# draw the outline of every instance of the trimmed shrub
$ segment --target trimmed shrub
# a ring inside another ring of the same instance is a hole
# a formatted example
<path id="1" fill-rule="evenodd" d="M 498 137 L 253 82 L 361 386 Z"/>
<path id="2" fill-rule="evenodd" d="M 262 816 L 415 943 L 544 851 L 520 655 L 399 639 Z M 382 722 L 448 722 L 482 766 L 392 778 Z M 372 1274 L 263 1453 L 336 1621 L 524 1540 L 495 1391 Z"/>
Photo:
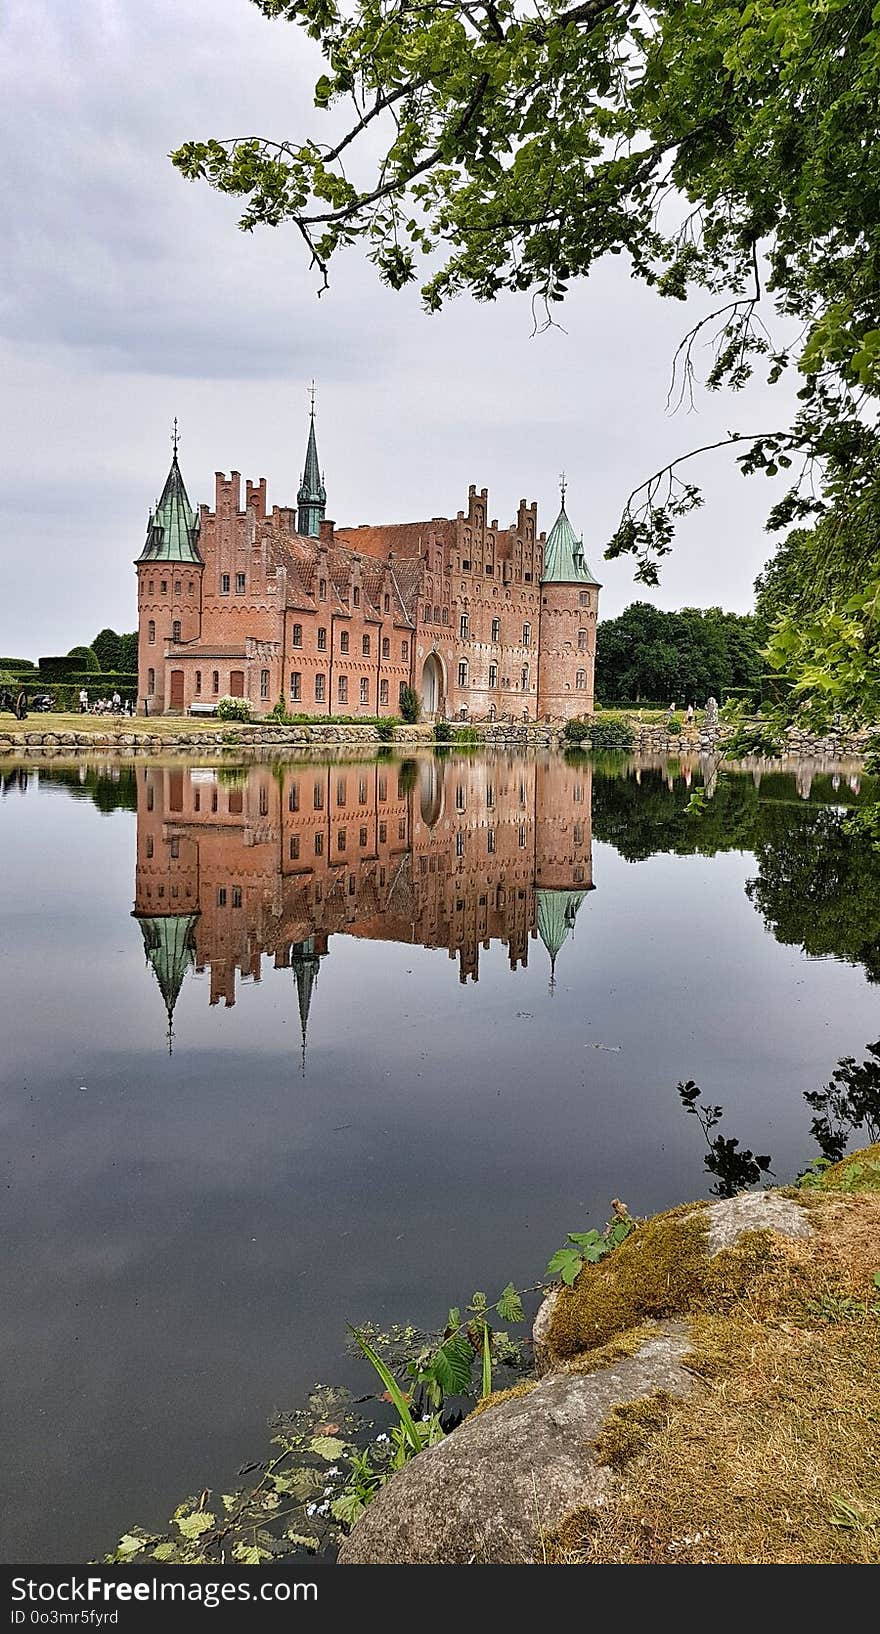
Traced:
<path id="1" fill-rule="evenodd" d="M 100 672 L 101 666 L 98 657 L 93 648 L 81 644 L 71 649 L 68 654 L 68 660 L 71 669 L 77 669 L 90 672 Z"/>
<path id="2" fill-rule="evenodd" d="M 4 657 L 0 657 L 0 669 L 7 672 L 21 670 L 35 670 L 36 666 L 32 660 L 22 658 Z"/>
<path id="3" fill-rule="evenodd" d="M 634 739 L 631 725 L 624 717 L 607 714 L 603 714 L 594 718 L 589 727 L 590 746 L 594 750 L 628 750 L 632 748 Z"/>
<path id="4" fill-rule="evenodd" d="M 435 722 L 433 730 L 433 736 L 435 743 L 448 743 L 451 741 L 453 734 L 450 723 L 444 720 Z"/>
<path id="5" fill-rule="evenodd" d="M 251 721 L 251 705 L 247 699 L 238 697 L 224 696 L 218 700 L 216 712 L 218 718 L 225 721 L 237 721 L 247 723 Z"/>
<path id="6" fill-rule="evenodd" d="M 115 671 L 121 668 L 121 637 L 111 628 L 107 627 L 100 631 L 92 643 L 92 649 L 97 657 L 101 671 Z"/>
<path id="7" fill-rule="evenodd" d="M 421 705 L 417 694 L 413 688 L 407 685 L 401 689 L 399 705 L 401 717 L 407 724 L 414 724 L 418 722 L 421 712 Z"/>
<path id="8" fill-rule="evenodd" d="M 568 719 L 563 729 L 563 740 L 565 744 L 574 747 L 580 747 L 590 735 L 590 723 L 583 719 Z"/>

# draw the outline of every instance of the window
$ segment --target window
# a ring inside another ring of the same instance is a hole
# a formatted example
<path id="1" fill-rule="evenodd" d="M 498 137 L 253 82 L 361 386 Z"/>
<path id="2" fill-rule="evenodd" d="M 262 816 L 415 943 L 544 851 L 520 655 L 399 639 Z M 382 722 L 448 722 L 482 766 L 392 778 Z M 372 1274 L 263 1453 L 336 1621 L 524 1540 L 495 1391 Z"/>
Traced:
<path id="1" fill-rule="evenodd" d="M 581 822 L 573 826 L 573 843 L 579 846 L 583 845 L 584 839 L 584 826 Z"/>
<path id="2" fill-rule="evenodd" d="M 270 671 L 262 668 L 260 682 L 260 696 L 261 700 L 265 700 L 269 698 Z"/>
<path id="3" fill-rule="evenodd" d="M 460 661 L 458 668 L 458 683 L 460 687 L 465 688 L 468 686 L 468 665 L 466 661 Z"/>
<path id="4" fill-rule="evenodd" d="M 387 637 L 383 637 L 381 645 L 381 655 L 383 659 L 390 659 L 390 639 Z"/>
<path id="5" fill-rule="evenodd" d="M 315 702 L 326 702 L 326 677 L 323 673 L 315 675 Z"/>
<path id="6" fill-rule="evenodd" d="M 315 810 L 323 810 L 324 806 L 324 788 L 321 782 L 316 781 L 313 790 L 313 805 Z"/>
<path id="7" fill-rule="evenodd" d="M 366 657 L 370 657 L 370 637 L 368 633 L 362 636 L 362 655 Z"/>
<path id="8" fill-rule="evenodd" d="M 360 682 L 360 703 L 362 706 L 369 704 L 369 681 L 367 677 L 361 677 Z"/>
<path id="9" fill-rule="evenodd" d="M 317 649 L 320 651 L 325 651 L 327 646 L 327 632 L 326 627 L 319 627 L 317 631 Z"/>
<path id="10" fill-rule="evenodd" d="M 324 836 L 322 832 L 317 832 L 314 837 L 314 851 L 316 856 L 323 855 L 324 849 Z"/>
<path id="11" fill-rule="evenodd" d="M 229 573 L 222 573 L 220 577 L 220 592 L 225 595 L 230 593 L 230 577 Z"/>
<path id="12" fill-rule="evenodd" d="M 400 819 L 398 823 L 398 839 L 402 841 L 406 839 L 406 819 Z"/>
<path id="13" fill-rule="evenodd" d="M 302 647 L 302 625 L 299 623 L 294 623 L 292 630 L 292 647 L 297 648 Z"/>
<path id="14" fill-rule="evenodd" d="M 323 601 L 327 599 L 327 583 L 326 579 L 322 578 L 319 581 L 319 599 Z"/>
<path id="15" fill-rule="evenodd" d="M 456 835 L 456 855 L 459 859 L 464 856 L 465 844 L 465 835 L 463 831 L 459 831 Z"/>
<path id="16" fill-rule="evenodd" d="M 216 813 L 218 810 L 218 799 L 219 799 L 217 786 L 212 789 L 211 796 L 211 809 L 212 813 Z"/>
<path id="17" fill-rule="evenodd" d="M 439 623 L 440 621 L 440 609 L 439 605 L 435 605 L 434 610 L 434 622 Z"/>
<path id="18" fill-rule="evenodd" d="M 387 823 L 383 821 L 379 823 L 379 844 L 385 844 L 387 840 Z"/>
<path id="19" fill-rule="evenodd" d="M 149 580 L 148 590 L 151 595 L 154 593 L 154 579 Z"/>
<path id="20" fill-rule="evenodd" d="M 587 631 L 584 629 L 579 629 L 578 634 L 578 650 L 585 653 L 587 646 Z"/>
<path id="21" fill-rule="evenodd" d="M 525 848 L 527 841 L 527 831 L 525 825 L 520 825 L 518 832 L 518 843 L 520 848 Z"/>
<path id="22" fill-rule="evenodd" d="M 339 677 L 338 682 L 338 702 L 342 705 L 347 705 L 348 701 L 348 678 L 344 675 Z"/>
<path id="23" fill-rule="evenodd" d="M 342 631 L 340 634 L 340 652 L 343 654 L 348 654 L 349 650 L 350 640 L 348 631 Z"/>
<path id="24" fill-rule="evenodd" d="M 576 674 L 576 689 L 581 690 L 586 690 L 586 671 L 579 669 Z"/>
<path id="25" fill-rule="evenodd" d="M 232 888 L 232 904 L 233 908 L 241 908 L 242 904 L 242 892 L 241 888 L 236 886 Z"/>
<path id="26" fill-rule="evenodd" d="M 155 692 L 155 669 L 149 668 L 147 676 L 147 688 L 149 696 L 153 696 Z"/>
<path id="27" fill-rule="evenodd" d="M 146 854 L 147 858 L 152 858 L 154 853 L 154 842 L 152 836 L 147 836 L 146 843 Z"/>
<path id="28" fill-rule="evenodd" d="M 227 804 L 227 808 L 229 815 L 241 815 L 243 811 L 243 793 L 242 789 L 234 789 L 229 791 Z"/>
<path id="29" fill-rule="evenodd" d="M 291 701 L 300 701 L 302 696 L 302 676 L 301 672 L 291 672 L 290 677 L 290 697 Z"/>
<path id="30" fill-rule="evenodd" d="M 298 782 L 294 781 L 290 786 L 288 800 L 288 808 L 290 812 L 295 812 L 299 810 L 299 787 Z"/>
<path id="31" fill-rule="evenodd" d="M 246 577 L 244 572 L 236 572 L 236 594 L 242 594 L 245 592 L 246 584 Z"/>
<path id="32" fill-rule="evenodd" d="M 347 786 L 345 777 L 339 777 L 337 780 L 337 789 L 336 798 L 337 806 L 341 807 L 345 805 L 347 796 Z"/>
<path id="33" fill-rule="evenodd" d="M 194 582 L 191 578 L 188 583 L 188 595 L 191 596 L 194 594 Z"/>
<path id="34" fill-rule="evenodd" d="M 460 615 L 460 639 L 465 640 L 469 639 L 469 618 L 467 614 Z"/>
<path id="35" fill-rule="evenodd" d="M 362 805 L 366 804 L 367 798 L 367 778 L 361 777 L 358 784 L 358 802 Z"/>
<path id="36" fill-rule="evenodd" d="M 300 840 L 299 836 L 291 836 L 289 842 L 289 860 L 298 860 L 300 853 Z"/>
<path id="37" fill-rule="evenodd" d="M 181 639 L 181 620 L 174 620 L 172 624 L 172 641 L 175 643 L 179 643 Z"/>
<path id="38" fill-rule="evenodd" d="M 390 595 L 386 593 L 383 598 L 383 609 L 387 614 L 390 610 Z"/>
<path id="39" fill-rule="evenodd" d="M 498 667 L 496 663 L 489 664 L 488 681 L 489 688 L 493 689 L 497 687 L 498 679 Z"/>
<path id="40" fill-rule="evenodd" d="M 403 640 L 401 647 L 401 655 L 402 661 L 407 662 L 409 659 L 409 644 L 408 640 Z"/>
<path id="41" fill-rule="evenodd" d="M 354 586 L 352 595 L 353 605 L 356 608 L 360 606 L 360 589 L 356 586 Z"/>
<path id="42" fill-rule="evenodd" d="M 491 639 L 493 643 L 499 641 L 500 637 L 500 618 L 496 617 L 492 619 L 491 632 Z"/>
<path id="43" fill-rule="evenodd" d="M 156 635 L 156 626 L 154 620 L 150 620 L 148 626 L 148 640 L 149 644 L 154 644 Z"/>
<path id="44" fill-rule="evenodd" d="M 202 671 L 195 671 L 195 693 L 196 697 L 201 696 L 202 686 Z"/>
<path id="45" fill-rule="evenodd" d="M 400 682 L 399 687 L 399 707 L 402 702 L 404 692 L 407 688 L 407 682 Z"/>
<path id="46" fill-rule="evenodd" d="M 529 669 L 527 665 L 523 667 L 521 674 L 521 690 L 523 691 L 528 690 L 529 682 Z"/>
<path id="47" fill-rule="evenodd" d="M 175 596 L 180 597 L 182 590 L 182 585 L 181 580 L 177 579 L 174 583 L 174 592 Z"/>
<path id="48" fill-rule="evenodd" d="M 338 831 L 337 842 L 337 850 L 340 852 L 345 852 L 347 841 L 346 829 L 342 829 Z"/>
<path id="49" fill-rule="evenodd" d="M 380 706 L 387 706 L 389 703 L 389 684 L 387 680 L 382 680 L 380 683 Z"/>
<path id="50" fill-rule="evenodd" d="M 488 809 L 493 809 L 495 804 L 495 796 L 494 787 L 491 783 L 487 785 L 486 794 L 486 805 Z"/>
<path id="51" fill-rule="evenodd" d="M 368 830 L 366 825 L 360 827 L 359 832 L 359 845 L 361 849 L 366 849 L 368 842 Z"/>
<path id="52" fill-rule="evenodd" d="M 531 637 L 531 627 L 530 623 L 524 623 L 522 634 L 522 645 L 526 647 L 530 645 Z"/>
<path id="53" fill-rule="evenodd" d="M 268 816 L 269 802 L 268 791 L 265 785 L 260 788 L 258 801 L 259 813 L 262 816 Z"/>
<path id="54" fill-rule="evenodd" d="M 465 792 L 462 784 L 458 784 L 456 788 L 455 804 L 457 811 L 462 812 L 465 810 Z"/>
<path id="55" fill-rule="evenodd" d="M 160 581 L 160 590 L 162 595 L 167 595 L 168 585 L 168 581 L 164 579 Z"/>
<path id="56" fill-rule="evenodd" d="M 217 893 L 217 903 L 218 907 L 225 907 L 227 903 L 227 891 L 225 887 L 219 887 Z"/>
<path id="57" fill-rule="evenodd" d="M 215 670 L 212 674 L 212 691 L 215 696 L 219 694 L 219 672 Z"/>
<path id="58" fill-rule="evenodd" d="M 430 622 L 432 618 L 432 613 L 431 606 L 426 603 L 423 610 L 423 617 L 426 622 Z"/>
<path id="59" fill-rule="evenodd" d="M 495 853 L 496 845 L 496 830 L 493 828 L 487 830 L 487 853 L 491 855 Z"/>
<path id="60" fill-rule="evenodd" d="M 579 594 L 579 605 L 582 607 L 589 607 L 590 601 L 589 592 L 585 591 L 581 591 Z"/>

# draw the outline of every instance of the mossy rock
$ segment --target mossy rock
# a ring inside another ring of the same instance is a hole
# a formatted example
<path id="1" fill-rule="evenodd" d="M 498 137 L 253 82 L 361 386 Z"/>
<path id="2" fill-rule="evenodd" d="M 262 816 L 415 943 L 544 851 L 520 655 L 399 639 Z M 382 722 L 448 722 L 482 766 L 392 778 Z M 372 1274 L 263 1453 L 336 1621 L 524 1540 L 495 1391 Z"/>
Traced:
<path id="1" fill-rule="evenodd" d="M 818 1178 L 818 1188 L 824 1191 L 840 1191 L 851 1192 L 880 1190 L 880 1141 L 852 1154 L 825 1169 Z"/>

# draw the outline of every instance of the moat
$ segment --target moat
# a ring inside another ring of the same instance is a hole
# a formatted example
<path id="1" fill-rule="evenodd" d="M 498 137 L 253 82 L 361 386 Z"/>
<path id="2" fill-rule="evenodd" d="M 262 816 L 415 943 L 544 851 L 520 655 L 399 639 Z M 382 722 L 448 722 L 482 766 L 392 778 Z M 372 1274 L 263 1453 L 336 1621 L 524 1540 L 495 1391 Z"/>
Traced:
<path id="1" fill-rule="evenodd" d="M 0 1529 L 4 1560 L 94 1559 L 130 1521 L 159 1525 L 184 1493 L 224 1482 L 263 1445 L 266 1418 L 299 1402 L 317 1379 L 370 1385 L 345 1352 L 346 1321 L 434 1323 L 463 1289 L 534 1279 L 565 1232 L 603 1222 L 613 1195 L 642 1215 L 710 1188 L 700 1126 L 684 1114 L 676 1085 L 693 1078 L 724 1111 L 721 1133 L 770 1158 L 775 1179 L 787 1181 L 818 1153 L 807 1095 L 824 1087 L 842 1056 L 861 1057 L 880 1032 L 880 854 L 846 832 L 846 813 L 878 789 L 850 766 L 710 775 L 704 810 L 686 809 L 711 769 L 700 765 L 452 753 L 446 756 L 229 765 L 74 759 L 0 763 L 3 1222 L 1 1384 L 5 1420 Z"/>

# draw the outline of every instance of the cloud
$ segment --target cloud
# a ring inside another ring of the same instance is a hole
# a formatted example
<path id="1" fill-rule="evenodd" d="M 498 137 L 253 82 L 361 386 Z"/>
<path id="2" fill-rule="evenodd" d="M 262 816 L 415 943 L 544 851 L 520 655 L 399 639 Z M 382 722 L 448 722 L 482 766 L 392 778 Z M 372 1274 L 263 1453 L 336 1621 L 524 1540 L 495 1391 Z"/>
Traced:
<path id="1" fill-rule="evenodd" d="M 63 650 L 107 623 L 130 628 L 135 620 L 133 560 L 167 465 L 170 420 L 182 418 L 184 471 L 194 501 L 210 499 L 217 467 L 268 476 L 273 500 L 291 501 L 304 452 L 305 382 L 318 378 L 320 443 L 334 517 L 339 523 L 456 513 L 471 482 L 489 486 L 493 513 L 509 521 L 520 497 L 538 498 L 543 522 L 553 520 L 559 469 L 569 471 L 571 506 L 605 588 L 602 611 L 613 614 L 637 594 L 628 563 L 602 563 L 602 551 L 630 488 L 672 455 L 735 428 L 764 429 L 786 421 L 785 393 L 756 385 L 739 401 L 709 396 L 698 415 L 669 417 L 664 408 L 671 354 L 692 314 L 631 282 L 621 261 L 611 261 L 575 290 L 561 315 L 565 328 L 533 338 L 529 303 L 511 297 L 484 308 L 462 299 L 436 319 L 424 316 L 415 290 L 398 296 L 378 286 L 373 268 L 354 251 L 342 261 L 321 301 L 297 237 L 286 231 L 237 232 L 235 203 L 181 180 L 166 154 L 188 136 L 327 131 L 310 102 L 318 55 L 296 28 L 266 21 L 247 0 L 95 0 L 87 7 L 44 0 L 11 0 L 0 23 L 0 80 L 7 117 L 0 194 L 4 223 L 0 335 L 6 387 L 0 461 L 4 593 L 0 607 L 0 649 Z M 748 607 L 753 577 L 770 550 L 761 528 L 772 490 L 764 481 L 744 482 L 724 454 L 693 472 L 707 484 L 707 508 L 684 526 L 655 601 Z"/>

